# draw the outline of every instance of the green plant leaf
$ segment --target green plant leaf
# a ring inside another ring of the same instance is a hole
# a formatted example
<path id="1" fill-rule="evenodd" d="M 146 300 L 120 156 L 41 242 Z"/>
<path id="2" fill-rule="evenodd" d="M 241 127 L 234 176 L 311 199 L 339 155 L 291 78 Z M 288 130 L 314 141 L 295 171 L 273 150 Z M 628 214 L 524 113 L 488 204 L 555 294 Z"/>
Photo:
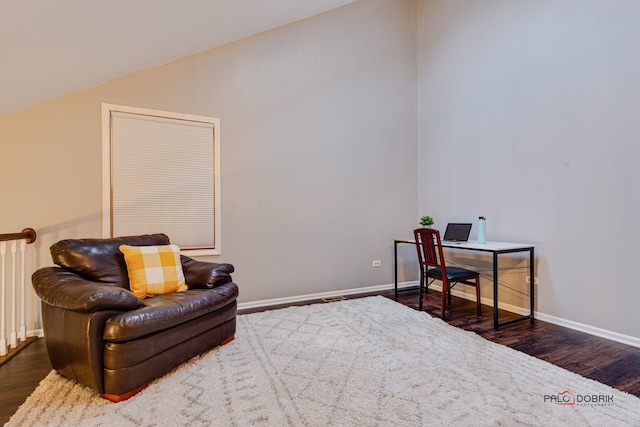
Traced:
<path id="1" fill-rule="evenodd" d="M 423 216 L 422 218 L 421 216 L 419 223 L 423 226 L 430 226 L 434 224 L 435 223 L 434 219 L 430 216 Z"/>

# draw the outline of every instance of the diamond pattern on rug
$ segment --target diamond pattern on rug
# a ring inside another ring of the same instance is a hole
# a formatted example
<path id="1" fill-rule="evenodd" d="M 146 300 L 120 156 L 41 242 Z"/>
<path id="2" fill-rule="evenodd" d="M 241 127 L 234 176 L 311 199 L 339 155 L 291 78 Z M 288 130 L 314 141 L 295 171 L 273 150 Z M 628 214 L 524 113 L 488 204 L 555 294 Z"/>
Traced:
<path id="1" fill-rule="evenodd" d="M 475 334 L 452 327 L 441 321 L 382 297 L 370 297 L 238 316 L 238 329 L 235 341 L 186 363 L 129 400 L 114 405 L 103 400 L 90 390 L 52 372 L 6 425 L 127 426 L 497 426 L 579 425 L 584 426 L 640 426 L 640 399 L 511 349 L 485 340 Z M 544 396 L 569 390 L 578 395 L 610 395 L 613 403 L 606 405 L 561 406 L 544 401 Z"/>

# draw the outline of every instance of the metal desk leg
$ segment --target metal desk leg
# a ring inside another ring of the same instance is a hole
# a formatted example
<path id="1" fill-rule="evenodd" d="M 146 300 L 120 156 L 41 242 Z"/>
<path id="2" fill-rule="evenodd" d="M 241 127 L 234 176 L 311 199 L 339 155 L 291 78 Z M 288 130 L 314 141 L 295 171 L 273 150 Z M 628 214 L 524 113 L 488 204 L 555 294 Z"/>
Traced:
<path id="1" fill-rule="evenodd" d="M 530 250 L 530 257 L 529 261 L 530 273 L 530 314 L 531 318 L 530 322 L 533 326 L 534 322 L 534 295 L 535 287 L 534 264 L 534 250 L 533 246 Z"/>
<path id="2" fill-rule="evenodd" d="M 394 240 L 394 280 L 395 294 L 395 298 L 397 301 L 398 293 L 398 261 L 397 250 L 398 244 L 397 240 Z"/>
<path id="3" fill-rule="evenodd" d="M 493 304 L 494 326 L 494 330 L 498 330 L 498 325 L 499 327 L 498 320 L 498 255 L 495 251 L 493 254 L 493 291 L 494 299 Z"/>
<path id="4" fill-rule="evenodd" d="M 529 320 L 532 325 L 534 321 L 535 283 L 534 268 L 534 261 L 535 257 L 534 248 L 532 247 L 528 249 L 529 253 L 529 275 L 530 279 L 529 296 L 529 302 L 530 310 L 528 315 L 515 318 L 499 323 L 498 318 L 498 253 L 494 253 L 493 259 L 494 265 L 493 264 L 494 284 L 494 329 L 498 330 L 499 326 L 504 326 L 525 320 Z M 510 251 L 508 253 L 514 252 L 521 252 L 518 250 Z M 502 253 L 507 253 L 503 251 Z"/>

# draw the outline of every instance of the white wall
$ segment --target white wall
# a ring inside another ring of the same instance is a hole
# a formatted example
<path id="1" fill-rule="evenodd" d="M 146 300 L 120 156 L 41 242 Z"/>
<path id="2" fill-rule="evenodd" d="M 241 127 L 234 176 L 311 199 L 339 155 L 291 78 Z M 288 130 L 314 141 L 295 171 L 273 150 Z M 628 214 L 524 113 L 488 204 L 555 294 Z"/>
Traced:
<path id="1" fill-rule="evenodd" d="M 414 226 L 417 209 L 416 116 L 417 93 L 416 54 L 416 3 L 412 0 L 366 0 L 75 94 L 0 119 L 0 136 L 3 164 L 0 170 L 0 186 L 4 201 L 0 216 L 3 232 L 13 232 L 29 226 L 39 231 L 38 254 L 34 267 L 51 264 L 48 246 L 62 238 L 101 237 L 101 136 L 100 109 L 103 102 L 221 118 L 222 144 L 222 256 L 215 261 L 234 263 L 241 302 L 246 302 L 392 283 L 392 239 Z M 372 259 L 381 259 L 384 267 L 372 269 Z"/>
<path id="2" fill-rule="evenodd" d="M 539 285 L 537 292 L 537 310 L 544 314 L 630 336 L 640 338 L 640 290 L 631 274 L 640 253 L 639 200 L 636 195 L 640 172 L 636 164 L 639 154 L 640 57 L 637 53 L 637 42 L 640 38 L 640 3 L 632 0 L 593 1 L 589 0 L 488 0 L 478 1 L 420 0 L 419 5 L 419 119 L 419 213 L 433 215 L 441 225 L 451 220 L 476 220 L 479 215 L 487 216 L 487 233 L 490 240 L 535 242 L 537 246 Z M 490 296 L 490 288 L 485 286 L 483 292 Z"/>
<path id="3" fill-rule="evenodd" d="M 391 283 L 391 238 L 409 236 L 418 215 L 432 214 L 441 228 L 447 222 L 487 216 L 489 239 L 537 243 L 539 285 L 536 308 L 541 314 L 640 338 L 639 288 L 627 276 L 637 257 L 640 231 L 635 222 L 639 209 L 634 187 L 640 174 L 636 167 L 637 149 L 640 60 L 634 43 L 640 36 L 636 25 L 640 4 L 632 0 L 485 0 L 481 2 L 438 0 L 417 1 L 409 0 L 361 0 L 346 7 L 0 118 L 0 190 L 4 201 L 0 214 L 1 232 L 14 232 L 30 225 L 40 233 L 32 267 L 50 265 L 49 245 L 62 238 L 100 237 L 101 227 L 100 103 L 105 102 L 219 117 L 222 124 L 223 256 L 215 259 L 236 264 L 241 303 Z M 510 287 L 503 296 L 518 303 L 518 289 L 525 289 L 522 270 L 504 273 Z M 412 248 L 401 249 L 409 264 L 401 266 L 401 280 L 415 279 Z M 371 269 L 372 259 L 382 259 L 383 268 Z M 486 268 L 486 258 L 466 260 Z M 483 294 L 490 297 L 489 282 L 484 283 Z"/>

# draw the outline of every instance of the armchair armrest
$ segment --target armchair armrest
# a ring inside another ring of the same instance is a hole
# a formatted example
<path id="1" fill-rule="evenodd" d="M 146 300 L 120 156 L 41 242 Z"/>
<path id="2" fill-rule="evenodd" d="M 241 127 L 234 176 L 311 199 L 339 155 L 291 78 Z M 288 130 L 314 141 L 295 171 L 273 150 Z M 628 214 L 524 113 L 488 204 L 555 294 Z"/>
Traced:
<path id="1" fill-rule="evenodd" d="M 143 301 L 137 297 L 131 292 L 121 287 L 87 280 L 76 274 L 58 267 L 46 267 L 38 270 L 32 275 L 32 282 L 36 293 L 42 301 L 52 306 L 84 313 L 102 310 L 117 310 L 126 311 L 138 308 L 144 305 Z"/>
<path id="2" fill-rule="evenodd" d="M 221 284 L 226 283 L 231 281 L 230 273 L 234 271 L 233 265 L 225 263 L 215 263 L 198 261 L 185 256 L 181 256 L 181 260 L 186 283 L 189 289 L 199 289 L 213 288 Z"/>

